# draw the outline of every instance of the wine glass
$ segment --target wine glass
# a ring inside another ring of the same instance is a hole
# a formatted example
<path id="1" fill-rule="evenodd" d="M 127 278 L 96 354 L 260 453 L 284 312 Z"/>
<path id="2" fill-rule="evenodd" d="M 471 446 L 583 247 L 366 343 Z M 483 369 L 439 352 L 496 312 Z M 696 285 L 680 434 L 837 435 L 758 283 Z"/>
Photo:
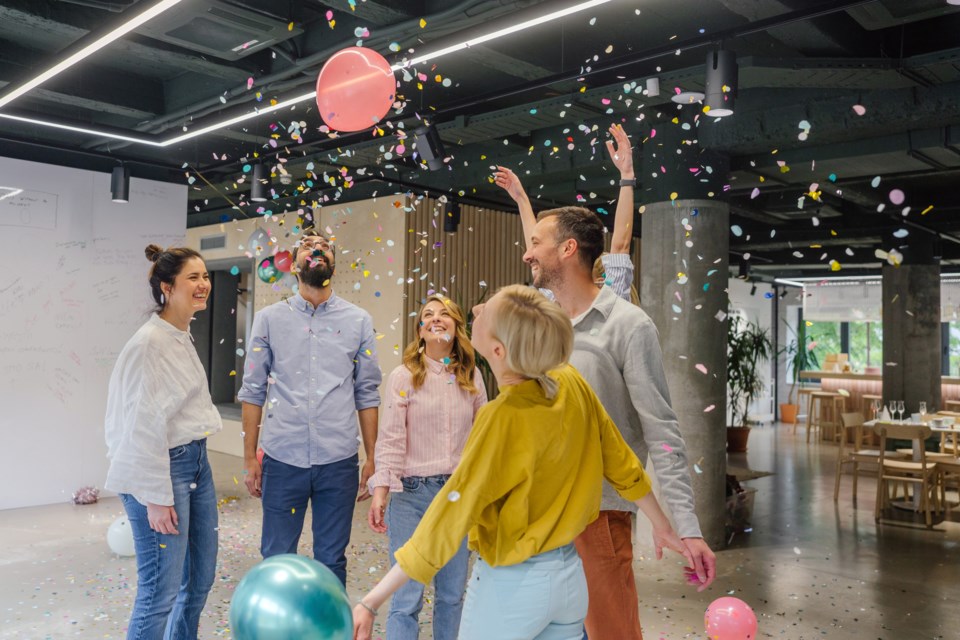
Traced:
<path id="1" fill-rule="evenodd" d="M 903 400 L 901 400 L 897 402 L 897 410 L 900 415 L 900 422 L 903 422 L 903 414 L 905 410 L 905 405 Z"/>
<path id="2" fill-rule="evenodd" d="M 880 415 L 880 411 L 882 407 L 882 403 L 879 399 L 874 399 L 871 404 L 872 414 L 874 420 L 879 419 Z"/>
<path id="3" fill-rule="evenodd" d="M 895 420 L 896 408 L 896 401 L 890 400 L 887 406 L 888 411 L 890 415 L 890 419 L 891 421 Z"/>
<path id="4" fill-rule="evenodd" d="M 919 405 L 919 412 L 921 415 L 921 420 L 925 420 L 927 413 L 927 409 L 926 402 L 920 402 Z"/>

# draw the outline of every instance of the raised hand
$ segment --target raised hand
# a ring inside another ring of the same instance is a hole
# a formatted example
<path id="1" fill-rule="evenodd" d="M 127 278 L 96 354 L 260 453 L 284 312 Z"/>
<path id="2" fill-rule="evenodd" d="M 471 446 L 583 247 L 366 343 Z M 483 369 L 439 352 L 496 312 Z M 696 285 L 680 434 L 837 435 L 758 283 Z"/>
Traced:
<path id="1" fill-rule="evenodd" d="M 633 153 L 629 138 L 621 125 L 617 124 L 612 124 L 609 129 L 610 136 L 614 139 L 605 141 L 608 154 L 614 164 L 621 173 L 621 178 L 627 179 L 631 179 L 635 177 L 633 159 Z"/>

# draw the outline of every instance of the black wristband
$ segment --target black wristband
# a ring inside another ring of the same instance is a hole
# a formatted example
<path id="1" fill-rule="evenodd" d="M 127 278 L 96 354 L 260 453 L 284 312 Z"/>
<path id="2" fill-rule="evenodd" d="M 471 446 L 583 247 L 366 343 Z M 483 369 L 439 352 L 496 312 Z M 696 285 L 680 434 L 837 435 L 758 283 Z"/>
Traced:
<path id="1" fill-rule="evenodd" d="M 630 179 L 621 179 L 619 183 L 619 187 L 636 187 L 636 178 Z"/>

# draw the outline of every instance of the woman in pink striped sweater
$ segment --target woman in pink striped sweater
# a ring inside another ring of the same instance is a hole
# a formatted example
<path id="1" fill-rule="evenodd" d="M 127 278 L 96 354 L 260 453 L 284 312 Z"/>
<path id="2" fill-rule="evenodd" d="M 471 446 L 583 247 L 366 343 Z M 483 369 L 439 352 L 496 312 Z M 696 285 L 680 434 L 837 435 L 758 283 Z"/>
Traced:
<path id="1" fill-rule="evenodd" d="M 418 316 L 418 338 L 404 350 L 403 363 L 392 372 L 387 383 L 386 408 L 382 413 L 375 453 L 375 473 L 367 483 L 373 498 L 368 515 L 369 526 L 377 533 L 388 532 L 391 562 L 395 563 L 394 552 L 410 538 L 434 496 L 439 492 L 458 464 L 477 411 L 487 400 L 484 383 L 475 363 L 475 352 L 467 337 L 465 317 L 460 307 L 446 297 L 434 294 L 428 297 Z M 433 636 L 436 640 L 455 640 L 458 634 L 468 567 L 469 554 L 464 539 L 458 552 L 434 578 L 436 597 L 434 605 Z M 387 640 L 417 640 L 419 633 L 418 616 L 423 604 L 423 585 L 412 580 L 394 594 L 386 625 Z"/>

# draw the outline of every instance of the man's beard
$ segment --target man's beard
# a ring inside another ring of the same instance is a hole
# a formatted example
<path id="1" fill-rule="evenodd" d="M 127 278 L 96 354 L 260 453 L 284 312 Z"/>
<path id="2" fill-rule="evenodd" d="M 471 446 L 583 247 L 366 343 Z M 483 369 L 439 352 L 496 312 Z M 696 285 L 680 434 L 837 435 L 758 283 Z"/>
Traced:
<path id="1" fill-rule="evenodd" d="M 556 282 L 553 273 L 545 269 L 542 264 L 538 264 L 538 269 L 533 274 L 533 285 L 538 288 L 543 289 L 548 289 L 552 290 Z"/>
<path id="2" fill-rule="evenodd" d="M 300 271 L 299 276 L 301 282 L 308 286 L 316 288 L 321 288 L 329 286 L 333 273 L 333 268 L 323 259 L 309 257 Z"/>

